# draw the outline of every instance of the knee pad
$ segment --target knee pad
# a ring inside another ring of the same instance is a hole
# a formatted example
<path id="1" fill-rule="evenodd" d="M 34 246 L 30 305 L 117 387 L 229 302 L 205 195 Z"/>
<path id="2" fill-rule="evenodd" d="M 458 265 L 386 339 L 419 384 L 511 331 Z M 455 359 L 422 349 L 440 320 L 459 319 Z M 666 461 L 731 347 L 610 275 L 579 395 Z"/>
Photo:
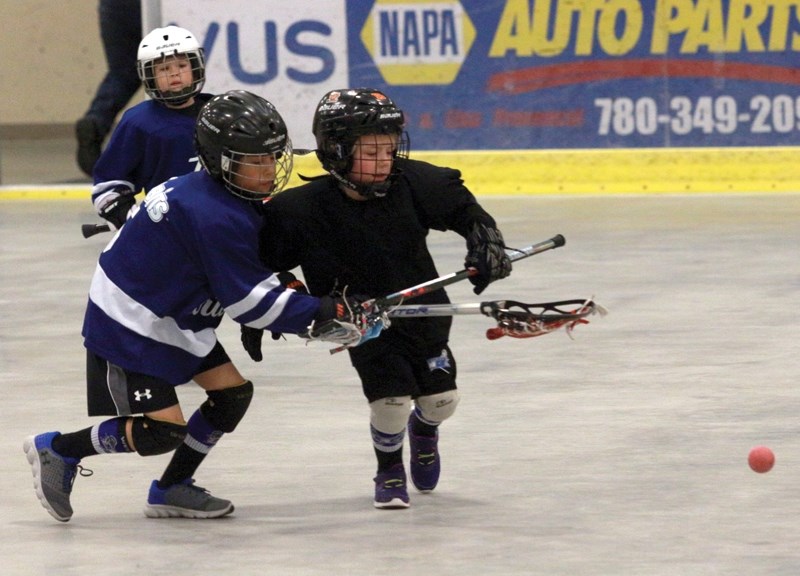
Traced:
<path id="1" fill-rule="evenodd" d="M 170 422 L 155 420 L 146 416 L 132 418 L 132 426 L 131 433 L 135 450 L 142 456 L 159 455 L 173 451 L 182 444 L 187 433 L 187 426 Z"/>
<path id="2" fill-rule="evenodd" d="M 453 389 L 442 393 L 430 395 L 422 396 L 415 399 L 417 410 L 417 414 L 423 422 L 434 426 L 439 424 L 453 415 L 460 399 L 457 390 Z"/>
<path id="3" fill-rule="evenodd" d="M 209 424 L 216 429 L 225 433 L 233 432 L 245 414 L 253 397 L 254 389 L 252 382 L 247 381 L 241 385 L 235 387 L 218 390 L 207 391 L 208 398 L 200 407 L 201 412 Z"/>
<path id="4" fill-rule="evenodd" d="M 396 434 L 405 430 L 406 425 L 411 407 L 411 396 L 401 396 L 399 397 L 388 397 L 380 399 L 370 403 L 370 422 L 371 426 L 381 432 L 388 434 Z"/>

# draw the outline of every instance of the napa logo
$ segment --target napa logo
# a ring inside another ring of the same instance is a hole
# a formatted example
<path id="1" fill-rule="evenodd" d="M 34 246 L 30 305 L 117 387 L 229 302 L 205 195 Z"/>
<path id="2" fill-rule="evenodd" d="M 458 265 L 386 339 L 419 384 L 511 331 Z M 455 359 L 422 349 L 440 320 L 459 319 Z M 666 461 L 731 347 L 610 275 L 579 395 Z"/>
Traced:
<path id="1" fill-rule="evenodd" d="M 374 5 L 361 31 L 361 40 L 387 83 L 393 85 L 449 84 L 454 81 L 476 36 L 475 28 L 466 11 L 458 0 L 376 0 Z"/>

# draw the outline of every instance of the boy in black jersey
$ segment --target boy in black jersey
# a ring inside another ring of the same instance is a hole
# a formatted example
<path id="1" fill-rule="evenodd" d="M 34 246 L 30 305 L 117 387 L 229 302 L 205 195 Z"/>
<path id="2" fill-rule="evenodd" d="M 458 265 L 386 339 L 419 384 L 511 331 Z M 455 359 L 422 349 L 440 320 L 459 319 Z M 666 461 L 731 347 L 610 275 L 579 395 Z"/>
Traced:
<path id="1" fill-rule="evenodd" d="M 452 230 L 466 238 L 467 252 L 465 267 L 478 270 L 470 279 L 479 294 L 491 282 L 507 276 L 511 270 L 502 235 L 493 220 L 464 185 L 458 171 L 408 159 L 408 137 L 404 129 L 404 114 L 387 95 L 372 89 L 345 89 L 328 92 L 318 104 L 313 123 L 318 157 L 328 174 L 272 198 L 264 205 L 266 221 L 261 234 L 262 259 L 275 270 L 289 270 L 300 265 L 311 295 L 327 295 L 345 290 L 350 294 L 381 296 L 439 277 L 425 240 L 430 230 Z M 394 320 L 380 337 L 348 350 L 370 406 L 370 426 L 377 463 L 374 504 L 375 508 L 407 508 L 409 504 L 402 453 L 405 432 L 408 427 L 411 478 L 419 492 L 430 492 L 436 487 L 440 472 L 437 428 L 454 413 L 459 400 L 456 384 L 456 363 L 448 345 L 451 317 L 412 318 Z M 449 303 L 445 290 L 440 290 L 415 299 L 415 303 Z"/>

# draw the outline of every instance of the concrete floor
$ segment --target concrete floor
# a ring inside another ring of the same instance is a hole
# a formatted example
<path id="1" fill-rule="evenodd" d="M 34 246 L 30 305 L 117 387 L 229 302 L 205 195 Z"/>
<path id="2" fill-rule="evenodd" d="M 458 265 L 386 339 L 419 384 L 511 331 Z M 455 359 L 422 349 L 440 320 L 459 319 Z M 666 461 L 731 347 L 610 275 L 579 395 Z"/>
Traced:
<path id="1" fill-rule="evenodd" d="M 107 456 L 83 460 L 95 475 L 77 479 L 73 499 L 75 515 L 67 525 L 54 521 L 38 504 L 21 444 L 26 435 L 51 430 L 71 431 L 98 422 L 85 416 L 84 361 L 80 330 L 88 285 L 97 257 L 108 237 L 81 238 L 79 224 L 97 220 L 88 202 L 0 201 L 0 389 L 5 390 L 0 450 L 1 572 L 11 575 L 163 574 L 378 575 L 382 574 L 624 576 L 793 575 L 800 573 L 798 471 L 800 462 L 798 363 L 796 349 L 800 331 L 794 291 L 800 286 L 796 254 L 800 239 L 800 195 L 767 196 L 551 197 L 481 198 L 482 203 L 497 217 L 509 245 L 523 246 L 562 232 L 568 245 L 516 264 L 513 275 L 476 298 L 465 283 L 448 288 L 454 302 L 507 298 L 539 301 L 593 296 L 610 310 L 609 316 L 577 328 L 571 341 L 563 332 L 529 340 L 485 340 L 490 319 L 468 316 L 456 318 L 451 345 L 458 360 L 462 402 L 456 415 L 442 427 L 443 475 L 438 489 L 428 496 L 412 492 L 410 510 L 378 511 L 371 506 L 373 463 L 366 405 L 346 354 L 330 356 L 326 346 L 266 340 L 264 363 L 252 363 L 238 345 L 238 327 L 225 320 L 219 334 L 237 364 L 257 385 L 256 399 L 237 432 L 224 438 L 197 474 L 197 483 L 236 503 L 235 515 L 219 521 L 147 520 L 141 513 L 150 480 L 158 476 L 169 457 Z M 430 241 L 442 275 L 461 267 L 464 242 L 455 235 L 434 233 Z M 757 443 L 772 446 L 778 461 L 769 474 L 756 474 L 747 468 L 747 452 Z M 27 182 L 52 183 L 79 177 L 66 169 L 68 152 L 63 145 L 59 167 Z M 179 390 L 187 413 L 204 398 L 191 384 Z"/>

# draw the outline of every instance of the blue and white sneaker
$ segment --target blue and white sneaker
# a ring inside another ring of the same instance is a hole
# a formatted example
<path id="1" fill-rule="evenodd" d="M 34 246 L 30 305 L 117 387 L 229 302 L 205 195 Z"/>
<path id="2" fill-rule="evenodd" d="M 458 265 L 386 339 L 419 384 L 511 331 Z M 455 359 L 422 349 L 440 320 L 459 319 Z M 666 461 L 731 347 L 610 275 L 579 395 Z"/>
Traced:
<path id="1" fill-rule="evenodd" d="M 405 470 L 402 464 L 397 464 L 389 470 L 379 474 L 374 478 L 375 486 L 375 490 L 374 507 L 380 509 L 397 509 L 408 508 L 410 505 L 406 484 L 406 475 Z"/>
<path id="2" fill-rule="evenodd" d="M 434 436 L 418 436 L 413 433 L 413 422 L 416 417 L 412 410 L 407 427 L 409 440 L 410 462 L 410 470 L 412 482 L 417 490 L 423 493 L 432 492 L 438 484 L 441 468 L 441 462 L 438 450 L 438 428 Z"/>
<path id="3" fill-rule="evenodd" d="M 230 501 L 212 496 L 206 489 L 196 486 L 193 479 L 190 478 L 164 489 L 159 488 L 157 479 L 153 481 L 149 490 L 148 501 L 144 509 L 145 516 L 149 518 L 181 518 L 204 519 L 218 518 L 230 514 L 234 511 L 234 506 Z"/>
<path id="4" fill-rule="evenodd" d="M 58 436 L 60 432 L 51 432 L 28 437 L 22 445 L 28 461 L 32 468 L 34 489 L 43 507 L 57 520 L 63 522 L 69 521 L 73 514 L 70 499 L 73 484 L 78 473 L 84 476 L 90 476 L 93 472 L 78 465 L 80 460 L 61 456 L 52 449 L 52 440 Z"/>

